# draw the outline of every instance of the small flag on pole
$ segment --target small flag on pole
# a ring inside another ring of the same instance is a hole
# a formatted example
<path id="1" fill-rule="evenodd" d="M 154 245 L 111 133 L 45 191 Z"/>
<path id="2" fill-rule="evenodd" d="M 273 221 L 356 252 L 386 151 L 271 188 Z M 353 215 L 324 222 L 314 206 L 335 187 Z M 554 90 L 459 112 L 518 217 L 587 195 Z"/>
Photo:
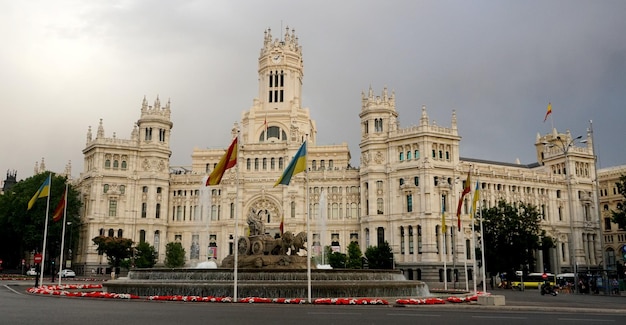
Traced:
<path id="1" fill-rule="evenodd" d="M 480 195 L 479 184 L 478 180 L 477 179 L 473 198 L 472 203 L 472 210 L 470 216 L 471 219 L 476 213 L 476 205 Z"/>
<path id="2" fill-rule="evenodd" d="M 467 195 L 471 190 L 471 167 L 470 167 L 463 191 L 460 198 L 458 203 L 456 217 L 457 215 L 457 221 L 458 231 L 462 230 L 461 229 L 461 222 L 460 217 L 463 200 L 465 195 Z"/>
<path id="3" fill-rule="evenodd" d="M 547 110 L 544 118 L 544 122 L 546 121 L 548 117 L 552 112 L 552 106 L 550 102 L 547 107 Z"/>
<path id="4" fill-rule="evenodd" d="M 306 157 L 307 153 L 306 144 L 306 140 L 301 146 L 281 176 L 276 182 L 273 187 L 275 187 L 280 184 L 289 185 L 291 178 L 295 175 L 305 170 L 306 168 Z"/>
<path id="5" fill-rule="evenodd" d="M 27 210 L 30 210 L 33 206 L 38 198 L 46 197 L 49 195 L 50 189 L 51 178 L 51 174 L 48 175 L 50 176 L 48 176 L 40 187 L 30 201 L 29 201 Z"/>
<path id="6" fill-rule="evenodd" d="M 67 195 L 68 189 L 66 185 L 66 188 L 62 196 L 60 201 L 55 209 L 52 219 L 55 222 L 60 221 L 62 218 L 65 211 L 65 209 L 67 201 Z"/>
<path id="7" fill-rule="evenodd" d="M 217 185 L 220 183 L 223 176 L 226 170 L 235 166 L 237 162 L 237 154 L 238 150 L 237 146 L 238 140 L 236 137 L 231 144 L 214 169 L 209 176 L 206 182 L 205 186 Z"/>

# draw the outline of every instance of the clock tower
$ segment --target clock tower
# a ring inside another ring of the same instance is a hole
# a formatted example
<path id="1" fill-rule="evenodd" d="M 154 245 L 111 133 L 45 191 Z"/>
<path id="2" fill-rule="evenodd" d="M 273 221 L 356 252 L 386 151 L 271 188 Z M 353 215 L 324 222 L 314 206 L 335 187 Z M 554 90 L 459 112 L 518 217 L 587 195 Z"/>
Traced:
<path id="1" fill-rule="evenodd" d="M 316 130 L 314 122 L 310 118 L 309 110 L 301 106 L 303 70 L 302 48 L 299 44 L 294 30 L 287 27 L 284 34 L 281 38 L 272 38 L 271 29 L 267 29 L 264 34 L 263 46 L 258 59 L 258 97 L 254 99 L 253 104 L 249 111 L 243 113 L 242 123 L 243 139 L 244 143 L 284 142 L 297 144 L 301 144 L 304 140 L 315 141 Z"/>
<path id="2" fill-rule="evenodd" d="M 264 105 L 264 109 L 281 110 L 290 109 L 292 104 L 296 103 L 300 104 L 303 72 L 302 47 L 298 44 L 298 40 L 293 29 L 290 31 L 288 27 L 282 39 L 272 39 L 271 31 L 269 28 L 265 33 L 264 42 L 258 62 L 259 66 L 259 98 Z"/>

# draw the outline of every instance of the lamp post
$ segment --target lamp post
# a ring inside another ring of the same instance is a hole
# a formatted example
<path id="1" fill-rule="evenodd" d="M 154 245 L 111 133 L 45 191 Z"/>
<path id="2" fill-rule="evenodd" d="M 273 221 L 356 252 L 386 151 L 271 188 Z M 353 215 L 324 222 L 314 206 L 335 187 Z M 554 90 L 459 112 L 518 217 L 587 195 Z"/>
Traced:
<path id="1" fill-rule="evenodd" d="M 571 186 L 572 178 L 569 157 L 569 151 L 571 147 L 573 147 L 576 141 L 582 139 L 582 135 L 572 139 L 562 139 L 560 135 L 556 137 L 557 142 L 553 142 L 548 145 L 551 147 L 556 147 L 562 150 L 565 160 L 565 167 L 564 171 L 567 179 L 568 204 L 569 216 L 570 238 L 569 257 L 570 255 L 570 265 L 575 277 L 575 282 L 574 284 L 575 290 L 577 285 L 577 264 L 575 252 L 576 252 L 576 239 L 574 227 L 574 221 L 573 200 Z"/>
<path id="2" fill-rule="evenodd" d="M 595 207 L 597 215 L 598 221 L 598 229 L 600 245 L 601 255 L 602 275 L 605 293 L 610 292 L 608 282 L 608 278 L 606 261 L 603 235 L 602 226 L 602 221 L 600 208 L 599 201 L 599 179 L 597 163 L 598 165 L 598 159 L 595 148 L 595 143 L 593 139 L 593 131 L 592 120 L 589 120 L 590 126 L 589 133 L 592 144 L 592 151 L 594 158 L 595 196 Z"/>

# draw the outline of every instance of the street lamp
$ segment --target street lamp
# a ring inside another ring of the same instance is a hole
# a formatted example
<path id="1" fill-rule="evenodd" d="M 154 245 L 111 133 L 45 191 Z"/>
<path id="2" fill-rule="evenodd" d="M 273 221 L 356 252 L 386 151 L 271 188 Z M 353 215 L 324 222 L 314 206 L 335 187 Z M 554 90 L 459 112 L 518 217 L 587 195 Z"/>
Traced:
<path id="1" fill-rule="evenodd" d="M 592 120 L 589 121 L 590 125 L 589 132 L 590 138 L 592 145 L 592 151 L 594 158 L 595 194 L 595 207 L 597 215 L 598 221 L 598 228 L 600 245 L 602 266 L 602 275 L 605 292 L 610 292 L 608 282 L 608 278 L 606 261 L 605 254 L 604 242 L 602 226 L 602 222 L 599 199 L 600 194 L 598 169 L 597 165 L 598 163 L 598 159 L 595 148 L 595 143 L 593 140 L 593 131 Z"/>
<path id="2" fill-rule="evenodd" d="M 560 135 L 556 137 L 557 142 L 545 143 L 550 147 L 556 147 L 563 151 L 565 162 L 565 166 L 564 170 L 567 180 L 568 203 L 570 230 L 570 244 L 569 251 L 571 268 L 575 276 L 575 290 L 577 285 L 577 272 L 576 268 L 577 264 L 575 255 L 576 249 L 576 237 L 574 233 L 574 223 L 573 200 L 571 189 L 571 183 L 572 181 L 569 157 L 569 151 L 574 145 L 576 141 L 581 139 L 583 137 L 581 136 L 571 139 L 562 139 Z"/>

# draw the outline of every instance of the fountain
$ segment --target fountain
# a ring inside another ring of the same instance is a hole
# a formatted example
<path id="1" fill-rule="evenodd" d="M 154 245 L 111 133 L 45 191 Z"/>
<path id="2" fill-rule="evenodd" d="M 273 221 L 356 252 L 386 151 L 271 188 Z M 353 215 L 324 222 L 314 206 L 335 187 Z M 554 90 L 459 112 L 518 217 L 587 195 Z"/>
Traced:
<path id="1" fill-rule="evenodd" d="M 238 257 L 237 279 L 238 291 L 236 296 L 243 297 L 286 298 L 303 298 L 308 296 L 308 283 L 307 256 L 301 256 L 307 234 L 303 232 L 296 235 L 286 231 L 280 238 L 275 239 L 264 233 L 264 226 L 261 218 L 257 218 L 256 211 L 252 210 L 248 218 L 250 236 L 240 237 L 237 243 Z M 169 295 L 234 297 L 234 258 L 230 256 L 223 260 L 221 268 L 187 268 L 177 269 L 159 268 L 130 270 L 127 277 L 105 282 L 103 286 L 105 291 L 109 292 L 135 294 L 140 296 Z M 420 281 L 406 280 L 400 270 L 336 269 L 312 269 L 310 273 L 311 277 L 311 297 L 316 298 L 343 298 L 348 297 L 399 298 L 424 297 L 430 295 L 427 285 Z"/>

